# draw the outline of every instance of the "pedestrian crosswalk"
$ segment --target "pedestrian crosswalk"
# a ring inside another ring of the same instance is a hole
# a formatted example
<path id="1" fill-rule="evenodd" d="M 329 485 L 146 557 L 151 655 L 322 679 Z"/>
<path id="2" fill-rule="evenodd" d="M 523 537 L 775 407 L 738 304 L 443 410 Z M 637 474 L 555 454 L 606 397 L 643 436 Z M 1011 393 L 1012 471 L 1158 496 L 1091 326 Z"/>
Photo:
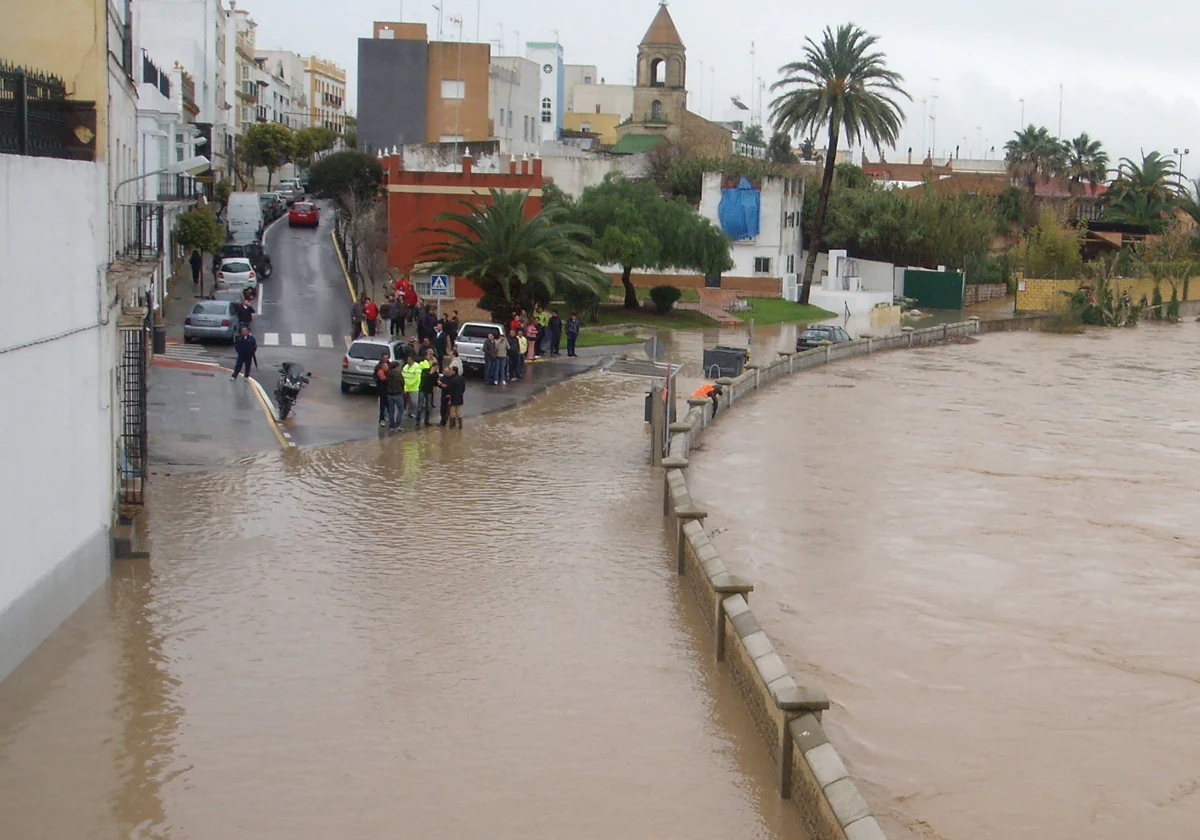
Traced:
<path id="1" fill-rule="evenodd" d="M 269 347 L 277 347 L 281 346 L 303 348 L 309 348 L 334 349 L 340 343 L 348 349 L 353 339 L 348 335 L 336 336 L 329 334 L 288 333 L 272 332 L 263 332 L 261 336 L 261 345 Z"/>
<path id="2" fill-rule="evenodd" d="M 210 363 L 217 363 L 217 359 L 203 346 L 188 344 L 167 344 L 164 357 L 177 360 Z"/>

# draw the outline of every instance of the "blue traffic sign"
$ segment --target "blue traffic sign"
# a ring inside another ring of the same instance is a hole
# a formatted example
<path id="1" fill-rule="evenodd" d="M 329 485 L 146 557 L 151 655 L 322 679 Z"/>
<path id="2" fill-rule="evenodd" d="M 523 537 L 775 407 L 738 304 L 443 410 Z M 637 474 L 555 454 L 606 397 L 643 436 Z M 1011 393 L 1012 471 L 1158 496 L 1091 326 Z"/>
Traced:
<path id="1" fill-rule="evenodd" d="M 448 275 L 440 274 L 431 275 L 430 282 L 430 290 L 431 296 L 447 296 L 449 289 L 449 279 Z"/>

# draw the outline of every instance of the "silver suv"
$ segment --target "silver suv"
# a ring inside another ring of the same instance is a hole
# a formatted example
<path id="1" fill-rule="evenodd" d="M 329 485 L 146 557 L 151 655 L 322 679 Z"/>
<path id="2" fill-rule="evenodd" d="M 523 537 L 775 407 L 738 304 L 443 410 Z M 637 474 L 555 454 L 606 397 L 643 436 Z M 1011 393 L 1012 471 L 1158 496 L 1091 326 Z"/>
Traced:
<path id="1" fill-rule="evenodd" d="M 285 179 L 280 181 L 276 189 L 277 194 L 290 206 L 305 197 L 305 191 L 299 179 Z"/>
<path id="2" fill-rule="evenodd" d="M 483 346 L 489 335 L 506 336 L 506 331 L 500 324 L 484 322 L 466 322 L 460 327 L 456 344 L 458 355 L 464 366 L 464 370 L 472 368 L 484 369 L 485 361 Z"/>
<path id="3" fill-rule="evenodd" d="M 382 353 L 386 351 L 392 360 L 399 360 L 404 350 L 404 346 L 401 342 L 378 336 L 364 336 L 354 341 L 347 350 L 343 358 L 341 376 L 341 393 L 348 393 L 355 386 L 365 386 L 374 387 L 374 370 L 381 358 Z"/>

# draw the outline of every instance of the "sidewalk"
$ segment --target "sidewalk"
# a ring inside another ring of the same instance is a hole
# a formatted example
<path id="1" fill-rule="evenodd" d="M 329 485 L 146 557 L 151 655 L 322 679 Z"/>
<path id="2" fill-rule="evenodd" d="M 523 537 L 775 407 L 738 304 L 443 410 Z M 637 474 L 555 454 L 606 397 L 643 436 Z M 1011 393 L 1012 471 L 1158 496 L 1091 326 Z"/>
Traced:
<path id="1" fill-rule="evenodd" d="M 231 381 L 229 371 L 191 363 L 160 360 L 151 367 L 148 401 L 149 450 L 152 472 L 163 472 L 163 467 L 206 468 L 227 464 L 237 459 L 281 449 L 275 430 L 253 386 L 244 380 Z"/>

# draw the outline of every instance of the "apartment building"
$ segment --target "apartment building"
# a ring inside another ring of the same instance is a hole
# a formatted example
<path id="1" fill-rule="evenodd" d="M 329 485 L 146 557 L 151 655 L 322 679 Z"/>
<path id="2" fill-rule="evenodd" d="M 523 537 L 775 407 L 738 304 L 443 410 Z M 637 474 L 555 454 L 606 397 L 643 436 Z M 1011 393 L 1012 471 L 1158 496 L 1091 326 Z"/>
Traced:
<path id="1" fill-rule="evenodd" d="M 541 68 L 530 59 L 514 57 L 492 57 L 489 72 L 489 94 L 488 111 L 492 139 L 499 141 L 499 153 L 517 156 L 537 154 L 540 146 L 540 130 L 538 122 L 541 93 Z"/>
<path id="2" fill-rule="evenodd" d="M 309 126 L 322 127 L 341 133 L 345 132 L 345 116 L 346 74 L 344 70 L 332 62 L 310 55 L 302 59 L 304 65 L 306 82 L 305 86 L 308 104 Z"/>
<path id="3" fill-rule="evenodd" d="M 270 83 L 268 93 L 272 115 L 271 120 L 298 129 L 313 125 L 309 94 L 310 83 L 305 59 L 295 52 L 284 50 L 260 50 L 255 54 Z M 285 108 L 279 107 L 284 95 L 290 98 L 290 105 Z"/>

